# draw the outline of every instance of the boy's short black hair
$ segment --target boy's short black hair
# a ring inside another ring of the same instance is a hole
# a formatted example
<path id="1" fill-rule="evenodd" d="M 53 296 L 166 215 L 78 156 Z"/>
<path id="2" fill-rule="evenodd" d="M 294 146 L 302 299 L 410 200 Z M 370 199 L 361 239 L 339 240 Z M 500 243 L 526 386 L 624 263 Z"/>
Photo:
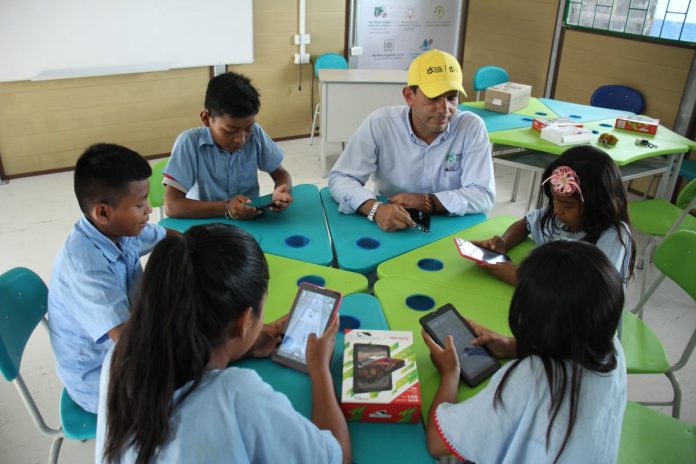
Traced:
<path id="1" fill-rule="evenodd" d="M 97 203 L 103 203 L 116 207 L 121 199 L 129 193 L 128 187 L 130 182 L 145 180 L 151 176 L 152 172 L 150 165 L 143 157 L 134 151 L 120 145 L 105 143 L 99 143 L 91 146 L 81 155 L 75 166 L 74 183 L 75 194 L 82 212 L 88 214 L 92 206 Z"/>
<path id="2" fill-rule="evenodd" d="M 212 117 L 225 116 L 225 115 L 236 118 L 246 118 L 258 114 L 260 106 L 259 93 L 251 84 L 250 79 L 240 74 L 232 72 L 227 72 L 211 79 L 208 84 L 205 99 L 205 108 Z"/>

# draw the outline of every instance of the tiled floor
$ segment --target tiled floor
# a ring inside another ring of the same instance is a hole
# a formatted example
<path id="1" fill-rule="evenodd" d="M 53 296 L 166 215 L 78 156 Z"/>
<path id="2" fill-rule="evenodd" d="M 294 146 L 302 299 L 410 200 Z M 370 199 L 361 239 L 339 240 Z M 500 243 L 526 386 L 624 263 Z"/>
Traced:
<path id="1" fill-rule="evenodd" d="M 0 273 L 16 266 L 25 266 L 37 272 L 45 281 L 49 280 L 53 258 L 80 214 L 72 190 L 72 172 L 13 180 L 9 184 L 0 186 Z M 0 381 L 0 463 L 38 463 L 46 461 L 51 440 L 41 435 L 34 426 L 14 387 L 5 381 Z M 646 311 L 646 318 L 663 342 L 672 361 L 676 360 L 696 324 L 695 303 L 673 283 L 665 282 Z M 47 424 L 57 424 L 57 405 L 62 387 L 55 373 L 54 362 L 47 333 L 40 328 L 33 336 L 24 355 L 22 373 L 40 408 L 45 413 Z M 294 184 L 311 183 L 323 187 L 327 181 L 319 176 L 318 156 L 319 140 L 309 147 L 308 138 L 280 143 L 286 154 L 285 167 L 292 173 Z M 521 216 L 525 207 L 526 179 L 523 174 L 519 201 L 513 204 L 509 201 L 512 184 L 512 171 L 498 168 L 496 173 L 498 202 L 490 217 L 504 214 Z M 665 377 L 629 376 L 629 399 L 667 399 L 671 397 L 671 389 Z M 683 387 L 682 419 L 696 424 L 696 362 L 692 359 L 678 375 Z M 94 442 L 81 443 L 65 440 L 59 462 L 84 463 L 93 462 Z M 628 290 L 628 303 L 635 303 L 638 283 L 631 283 Z M 270 191 L 271 181 L 265 174 L 261 179 L 263 192 Z M 336 160 L 329 156 L 329 166 Z M 335 145 L 334 149 L 336 156 L 340 147 Z M 151 220 L 156 220 L 157 213 L 153 213 Z"/>

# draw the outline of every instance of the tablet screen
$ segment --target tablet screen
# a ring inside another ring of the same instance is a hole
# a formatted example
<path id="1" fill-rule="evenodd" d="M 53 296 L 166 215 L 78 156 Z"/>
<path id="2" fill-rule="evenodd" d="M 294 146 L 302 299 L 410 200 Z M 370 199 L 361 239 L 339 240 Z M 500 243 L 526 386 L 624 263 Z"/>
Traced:
<path id="1" fill-rule="evenodd" d="M 322 336 L 337 301 L 337 297 L 314 292 L 306 289 L 302 289 L 281 343 L 277 351 L 281 356 L 306 364 L 305 352 L 308 336 L 312 333 Z"/>
<path id="2" fill-rule="evenodd" d="M 507 256 L 484 248 L 479 247 L 468 241 L 459 238 L 455 238 L 455 241 L 461 255 L 470 259 L 481 262 L 486 262 L 492 264 L 506 262 L 510 261 Z"/>

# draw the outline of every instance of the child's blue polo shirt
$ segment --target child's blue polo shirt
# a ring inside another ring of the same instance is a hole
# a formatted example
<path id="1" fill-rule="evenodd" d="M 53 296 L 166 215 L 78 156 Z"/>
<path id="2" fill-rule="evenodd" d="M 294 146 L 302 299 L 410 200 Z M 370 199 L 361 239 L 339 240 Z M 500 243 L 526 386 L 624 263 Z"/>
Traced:
<path id="1" fill-rule="evenodd" d="M 253 124 L 251 135 L 244 145 L 234 153 L 224 150 L 215 143 L 208 127 L 202 127 L 190 129 L 180 134 L 175 142 L 170 159 L 163 171 L 164 175 L 163 183 L 171 186 L 187 194 L 187 198 L 205 201 L 218 201 L 228 199 L 240 194 L 253 198 L 259 196 L 259 188 L 257 170 L 273 172 L 280 166 L 283 159 L 283 153 L 276 143 L 268 136 L 258 124 Z"/>
<path id="2" fill-rule="evenodd" d="M 75 225 L 55 260 L 50 282 L 48 297 L 48 317 L 51 342 L 56 359 L 58 374 L 72 399 L 87 411 L 97 413 L 99 380 L 102 364 L 107 351 L 113 343 L 107 333 L 128 319 L 130 307 L 143 271 L 140 262 L 140 257 L 150 252 L 157 242 L 166 237 L 165 229 L 157 225 L 147 224 L 138 237 L 120 237 L 117 245 L 104 235 L 83 216 Z"/>

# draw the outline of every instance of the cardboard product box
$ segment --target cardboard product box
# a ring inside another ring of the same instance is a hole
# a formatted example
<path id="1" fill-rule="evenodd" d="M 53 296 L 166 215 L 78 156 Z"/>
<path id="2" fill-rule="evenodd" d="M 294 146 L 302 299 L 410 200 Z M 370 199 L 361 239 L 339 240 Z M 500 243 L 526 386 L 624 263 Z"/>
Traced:
<path id="1" fill-rule="evenodd" d="M 510 113 L 527 106 L 531 95 L 532 85 L 507 82 L 487 88 L 485 92 L 485 98 L 484 109 L 502 113 Z"/>
<path id="2" fill-rule="evenodd" d="M 363 330 L 346 331 L 344 346 L 341 407 L 348 421 L 395 423 L 415 423 L 420 420 L 421 410 L 421 400 L 415 350 L 413 343 L 413 333 L 409 331 Z"/>
<path id="3" fill-rule="evenodd" d="M 645 116 L 637 116 L 617 116 L 615 123 L 615 128 L 644 133 L 649 134 L 656 134 L 659 124 L 659 119 L 650 118 Z"/>
<path id="4" fill-rule="evenodd" d="M 544 128 L 552 124 L 559 126 L 572 126 L 580 128 L 584 127 L 583 123 L 574 120 L 569 118 L 551 118 L 547 119 L 541 118 L 533 118 L 532 129 L 533 129 L 539 132 Z"/>
<path id="5" fill-rule="evenodd" d="M 541 130 L 541 138 L 557 145 L 571 145 L 591 143 L 594 137 L 592 131 L 588 129 L 580 128 L 573 126 L 563 126 L 549 125 Z"/>

